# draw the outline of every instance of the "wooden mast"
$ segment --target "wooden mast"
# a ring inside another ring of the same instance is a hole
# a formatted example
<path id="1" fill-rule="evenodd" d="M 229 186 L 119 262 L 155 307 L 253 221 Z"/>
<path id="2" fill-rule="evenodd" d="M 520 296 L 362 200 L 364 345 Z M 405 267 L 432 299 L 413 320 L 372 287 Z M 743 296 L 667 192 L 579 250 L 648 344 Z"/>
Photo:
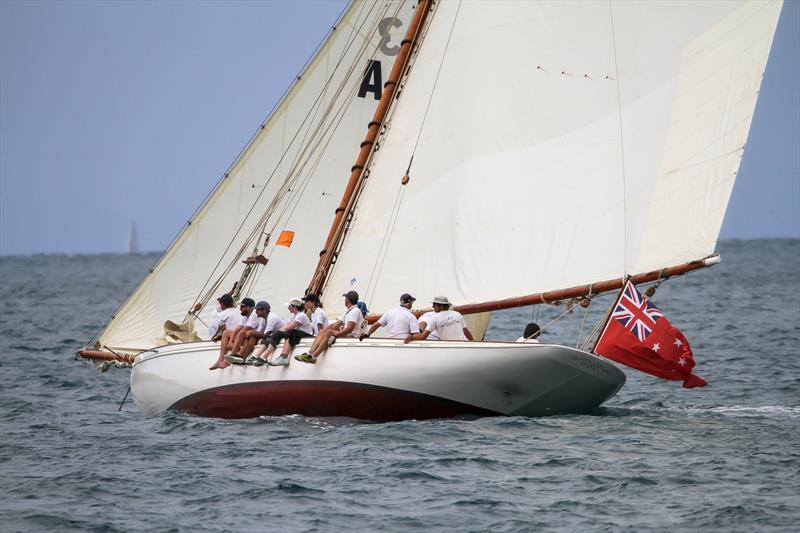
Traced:
<path id="1" fill-rule="evenodd" d="M 421 29 L 432 3 L 430 0 L 421 0 L 416 8 L 416 12 L 401 43 L 401 47 L 388 79 L 385 83 L 382 95 L 359 151 L 356 161 L 351 170 L 351 175 L 339 205 L 335 211 L 335 216 L 313 277 L 306 292 L 320 294 L 334 260 L 349 217 L 354 207 L 356 194 L 365 178 L 363 172 L 397 89 L 397 85 L 405 70 Z"/>

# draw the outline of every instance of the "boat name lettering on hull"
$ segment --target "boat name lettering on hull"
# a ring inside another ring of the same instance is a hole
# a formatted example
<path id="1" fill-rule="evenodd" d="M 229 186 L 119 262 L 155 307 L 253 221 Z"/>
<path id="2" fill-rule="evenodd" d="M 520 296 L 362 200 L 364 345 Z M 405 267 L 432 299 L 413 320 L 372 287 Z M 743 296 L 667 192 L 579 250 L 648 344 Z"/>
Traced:
<path id="1" fill-rule="evenodd" d="M 581 366 L 596 373 L 599 372 L 608 375 L 609 373 L 608 369 L 601 363 L 589 360 L 583 357 L 579 357 L 571 354 L 570 358 Z"/>

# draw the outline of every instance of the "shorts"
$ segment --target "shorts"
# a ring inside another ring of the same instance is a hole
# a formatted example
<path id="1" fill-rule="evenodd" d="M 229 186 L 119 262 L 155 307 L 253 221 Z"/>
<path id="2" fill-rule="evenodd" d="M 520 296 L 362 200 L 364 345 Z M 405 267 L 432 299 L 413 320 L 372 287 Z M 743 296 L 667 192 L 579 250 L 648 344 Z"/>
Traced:
<path id="1" fill-rule="evenodd" d="M 278 331 L 272 333 L 269 343 L 275 347 L 276 347 L 279 342 L 284 339 L 288 339 L 290 346 L 294 347 L 299 343 L 302 338 L 312 337 L 314 336 L 298 329 L 293 329 L 288 331 Z"/>

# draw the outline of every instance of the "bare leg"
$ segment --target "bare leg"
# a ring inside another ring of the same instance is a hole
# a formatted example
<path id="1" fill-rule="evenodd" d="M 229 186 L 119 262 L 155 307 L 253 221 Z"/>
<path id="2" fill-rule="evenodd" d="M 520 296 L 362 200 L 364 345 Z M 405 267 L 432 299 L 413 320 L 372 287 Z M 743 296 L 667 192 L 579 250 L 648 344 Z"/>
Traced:
<path id="1" fill-rule="evenodd" d="M 253 350 L 257 341 L 262 335 L 257 333 L 254 336 L 252 330 L 248 335 L 245 341 L 240 349 L 239 353 L 241 357 L 246 358 Z"/>
<path id="2" fill-rule="evenodd" d="M 231 342 L 232 337 L 235 335 L 235 331 L 227 330 L 223 332 L 222 338 L 220 344 L 220 352 L 217 361 L 209 368 L 210 370 L 226 368 L 227 366 L 231 366 L 229 362 L 225 361 L 224 357 L 227 352 L 227 348 Z"/>

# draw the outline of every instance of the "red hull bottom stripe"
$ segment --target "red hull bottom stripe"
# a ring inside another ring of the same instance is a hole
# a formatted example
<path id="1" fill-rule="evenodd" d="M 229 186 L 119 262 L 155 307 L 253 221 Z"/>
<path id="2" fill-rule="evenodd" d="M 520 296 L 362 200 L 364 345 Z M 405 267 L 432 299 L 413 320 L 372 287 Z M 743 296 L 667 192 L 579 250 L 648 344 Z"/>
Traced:
<path id="1" fill-rule="evenodd" d="M 282 381 L 278 382 L 244 383 L 210 389 L 193 394 L 175 403 L 171 409 L 201 416 L 227 419 L 296 414 L 320 417 L 339 416 L 378 421 L 393 421 L 409 419 L 423 419 L 444 418 L 463 415 L 496 416 L 500 413 L 434 396 L 401 390 L 357 383 L 322 381 Z"/>

